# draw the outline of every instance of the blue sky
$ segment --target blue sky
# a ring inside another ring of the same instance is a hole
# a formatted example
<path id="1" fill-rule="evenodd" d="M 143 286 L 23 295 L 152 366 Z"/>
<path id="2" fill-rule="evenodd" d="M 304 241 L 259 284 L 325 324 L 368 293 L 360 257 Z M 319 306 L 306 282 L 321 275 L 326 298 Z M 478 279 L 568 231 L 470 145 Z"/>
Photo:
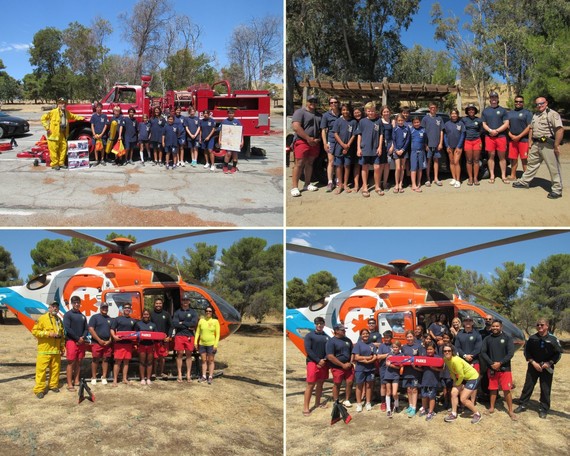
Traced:
<path id="1" fill-rule="evenodd" d="M 287 230 L 286 243 L 303 243 L 315 248 L 329 250 L 383 263 L 398 259 L 404 259 L 414 263 L 424 256 L 430 257 L 458 249 L 530 232 L 527 230 L 418 230 L 398 229 L 400 230 Z M 464 269 L 475 270 L 489 279 L 495 269 L 507 261 L 526 264 L 526 274 L 530 273 L 530 268 L 554 253 L 570 253 L 570 232 L 552 236 L 465 254 L 447 259 L 447 265 L 459 265 Z M 286 252 L 286 282 L 297 276 L 305 281 L 309 275 L 325 269 L 337 278 L 341 291 L 354 287 L 353 276 L 362 265 L 350 262 L 329 259 L 311 255 L 292 252 Z"/>
<path id="2" fill-rule="evenodd" d="M 41 29 L 51 26 L 63 30 L 72 22 L 76 21 L 86 26 L 90 25 L 93 18 L 100 16 L 110 21 L 114 31 L 106 44 L 111 53 L 121 55 L 128 47 L 122 38 L 122 29 L 118 19 L 119 12 L 131 11 L 136 0 L 101 0 L 81 2 L 74 0 L 61 0 L 50 2 L 35 0 L 29 0 L 22 3 L 14 2 L 2 6 L 3 19 L 0 34 L 0 58 L 5 63 L 7 73 L 18 80 L 32 71 L 29 61 L 28 47 L 32 43 L 34 34 Z M 218 2 L 208 2 L 192 0 L 172 0 L 175 10 L 190 17 L 194 23 L 199 24 L 202 28 L 200 53 L 215 54 L 217 61 L 215 67 L 219 69 L 227 64 L 226 47 L 233 30 L 237 25 L 246 24 L 253 18 L 270 15 L 283 17 L 283 0 L 238 0 Z"/>
<path id="3" fill-rule="evenodd" d="M 205 242 L 209 245 L 218 245 L 217 260 L 221 257 L 222 249 L 230 247 L 234 242 L 244 237 L 260 237 L 267 240 L 268 246 L 283 243 L 283 230 L 250 230 L 237 230 L 171 241 L 153 246 L 159 249 L 165 250 L 174 255 L 181 261 L 188 247 L 193 247 L 195 242 Z M 71 238 L 43 230 L 27 229 L 11 230 L 0 229 L 0 245 L 11 253 L 13 262 L 19 270 L 21 279 L 25 280 L 32 271 L 31 267 L 33 263 L 29 253 L 41 239 L 62 239 L 67 240 Z M 161 237 L 173 235 L 194 230 L 169 230 L 165 229 L 151 230 L 141 230 L 122 228 L 117 228 L 113 230 L 95 230 L 79 229 L 78 231 L 104 240 L 106 235 L 112 231 L 126 235 L 133 234 L 139 242 Z"/>

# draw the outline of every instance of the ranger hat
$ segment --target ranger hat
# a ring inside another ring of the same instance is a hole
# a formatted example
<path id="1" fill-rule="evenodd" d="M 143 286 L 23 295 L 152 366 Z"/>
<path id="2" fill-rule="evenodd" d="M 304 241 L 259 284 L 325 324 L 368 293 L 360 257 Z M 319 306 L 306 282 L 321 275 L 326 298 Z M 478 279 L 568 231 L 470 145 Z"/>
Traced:
<path id="1" fill-rule="evenodd" d="M 466 106 L 465 110 L 465 114 L 468 115 L 468 110 L 470 109 L 474 109 L 476 115 L 479 112 L 477 107 L 472 103 L 470 103 Z"/>

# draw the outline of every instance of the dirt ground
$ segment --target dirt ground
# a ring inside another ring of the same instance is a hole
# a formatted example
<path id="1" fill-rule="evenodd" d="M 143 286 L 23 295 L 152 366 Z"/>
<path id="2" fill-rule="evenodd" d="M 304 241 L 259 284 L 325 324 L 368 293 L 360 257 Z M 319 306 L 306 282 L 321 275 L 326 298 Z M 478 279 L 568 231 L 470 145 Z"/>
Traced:
<path id="1" fill-rule="evenodd" d="M 458 190 L 450 186 L 451 176 L 446 174 L 442 188 L 433 185 L 429 188 L 422 187 L 423 193 L 414 193 L 408 186 L 403 194 L 394 194 L 391 189 L 382 197 L 371 191 L 370 198 L 364 198 L 361 193 L 327 193 L 322 185 L 317 192 L 303 192 L 301 197 L 294 198 L 290 196 L 293 162 L 286 169 L 286 222 L 288 227 L 316 226 L 339 227 L 348 226 L 457 227 L 515 227 L 526 226 L 557 227 L 570 225 L 570 196 L 565 194 L 563 198 L 552 200 L 547 199 L 547 194 L 550 190 L 550 177 L 545 164 L 541 167 L 529 190 L 515 189 L 497 179 L 493 185 L 483 179 L 480 186 L 466 186 L 466 180 Z M 570 175 L 570 145 L 568 141 L 561 148 L 561 171 L 564 184 Z M 519 177 L 523 169 L 519 163 Z"/>
<path id="2" fill-rule="evenodd" d="M 212 455 L 281 454 L 283 446 L 283 344 L 282 327 L 273 325 L 243 325 L 238 332 L 221 342 L 216 360 L 216 372 L 223 370 L 223 376 L 215 378 L 211 386 L 197 382 L 180 384 L 175 381 L 156 381 L 149 387 L 135 383 L 114 388 L 98 384 L 92 387 L 97 401 L 78 404 L 78 395 L 62 389 L 60 393 L 50 393 L 41 401 L 33 395 L 36 349 L 35 337 L 14 319 L 8 319 L 8 324 L 0 326 L 0 446 L 2 454 L 13 455 L 59 454 L 64 455 L 124 455 L 185 454 Z M 86 376 L 90 377 L 90 360 L 84 362 Z M 62 362 L 61 385 L 65 380 L 65 362 Z M 138 365 L 129 367 L 131 375 L 138 371 Z M 176 368 L 170 361 L 167 367 Z"/>
<path id="3" fill-rule="evenodd" d="M 445 412 L 440 410 L 434 421 L 428 422 L 418 417 L 410 419 L 402 413 L 395 415 L 393 419 L 388 419 L 375 403 L 372 411 L 356 413 L 353 406 L 349 411 L 354 419 L 347 425 L 341 421 L 331 426 L 331 402 L 326 409 L 314 410 L 308 418 L 302 415 L 306 371 L 304 357 L 288 339 L 286 345 L 286 440 L 287 456 L 308 454 L 325 455 L 344 454 L 361 455 L 385 451 L 392 455 L 429 455 L 452 454 L 461 455 L 486 454 L 503 455 L 542 454 L 546 455 L 567 454 L 570 443 L 568 428 L 570 416 L 570 357 L 567 352 L 556 366 L 552 392 L 551 411 L 546 420 L 540 419 L 537 412 L 539 393 L 539 386 L 535 388 L 528 411 L 520 415 L 517 422 L 510 421 L 501 400 L 497 400 L 497 411 L 492 415 L 486 414 L 478 425 L 471 425 L 469 419 L 460 419 L 454 423 L 444 423 Z M 513 395 L 517 399 L 521 393 L 526 371 L 526 362 L 520 349 L 513 359 L 513 375 L 516 385 Z M 325 396 L 332 400 L 332 382 L 325 382 Z M 310 441 L 310 451 L 306 446 Z M 404 399 L 401 404 L 407 405 Z"/>

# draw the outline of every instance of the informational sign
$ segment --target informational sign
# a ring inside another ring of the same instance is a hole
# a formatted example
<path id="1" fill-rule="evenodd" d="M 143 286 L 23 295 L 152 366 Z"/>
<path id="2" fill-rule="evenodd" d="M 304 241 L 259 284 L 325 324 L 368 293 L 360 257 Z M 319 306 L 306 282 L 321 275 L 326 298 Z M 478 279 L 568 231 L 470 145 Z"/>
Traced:
<path id="1" fill-rule="evenodd" d="M 87 140 L 76 140 L 72 141 L 68 141 L 68 166 L 69 170 L 85 169 L 89 169 L 89 150 L 88 148 L 89 144 Z"/>
<path id="2" fill-rule="evenodd" d="M 227 125 L 223 124 L 221 132 L 221 139 L 220 148 L 227 151 L 240 151 L 240 147 L 242 139 L 242 135 L 243 127 L 241 126 Z"/>

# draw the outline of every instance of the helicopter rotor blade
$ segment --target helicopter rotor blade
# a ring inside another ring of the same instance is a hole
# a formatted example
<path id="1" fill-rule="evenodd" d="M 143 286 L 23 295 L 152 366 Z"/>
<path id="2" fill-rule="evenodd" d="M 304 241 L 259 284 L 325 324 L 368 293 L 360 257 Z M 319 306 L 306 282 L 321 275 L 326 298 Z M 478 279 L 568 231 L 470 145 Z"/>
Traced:
<path id="1" fill-rule="evenodd" d="M 154 239 L 138 243 L 128 246 L 125 250 L 125 254 L 130 255 L 143 248 L 153 246 L 157 244 L 174 240 L 182 238 L 205 235 L 206 234 L 213 234 L 223 232 L 232 231 L 236 231 L 232 229 L 208 229 L 210 230 L 205 230 L 190 232 L 183 233 Z"/>
<path id="2" fill-rule="evenodd" d="M 397 273 L 397 269 L 393 266 L 380 263 L 374 261 L 339 253 L 329 251 L 315 248 L 292 243 L 286 243 L 287 250 L 296 252 L 314 255 L 332 259 L 370 265 L 387 271 L 391 273 Z"/>
<path id="3" fill-rule="evenodd" d="M 50 269 L 44 272 L 43 273 L 43 274 L 47 274 L 56 271 L 58 271 L 71 268 L 75 268 L 81 266 L 83 266 L 84 262 L 86 261 L 88 257 L 84 257 L 66 263 Z"/>
<path id="4" fill-rule="evenodd" d="M 170 271 L 174 272 L 178 278 L 178 272 L 177 268 L 173 266 L 156 259 L 137 252 L 132 255 L 134 258 L 140 259 L 154 263 L 159 265 Z M 205 286 L 198 281 L 194 279 L 183 279 L 187 282 L 196 285 L 201 286 Z"/>
<path id="5" fill-rule="evenodd" d="M 64 229 L 50 229 L 49 231 L 58 234 L 78 239 L 80 239 L 95 243 L 107 248 L 110 251 L 115 253 L 119 251 L 118 246 L 108 241 L 97 238 L 88 234 L 82 233 L 74 230 Z"/>
<path id="6" fill-rule="evenodd" d="M 535 239 L 568 232 L 569 230 L 540 230 L 495 241 L 493 241 L 453 251 L 422 260 L 416 263 L 410 265 L 404 270 L 409 273 L 439 261 L 455 256 L 485 249 Z"/>

